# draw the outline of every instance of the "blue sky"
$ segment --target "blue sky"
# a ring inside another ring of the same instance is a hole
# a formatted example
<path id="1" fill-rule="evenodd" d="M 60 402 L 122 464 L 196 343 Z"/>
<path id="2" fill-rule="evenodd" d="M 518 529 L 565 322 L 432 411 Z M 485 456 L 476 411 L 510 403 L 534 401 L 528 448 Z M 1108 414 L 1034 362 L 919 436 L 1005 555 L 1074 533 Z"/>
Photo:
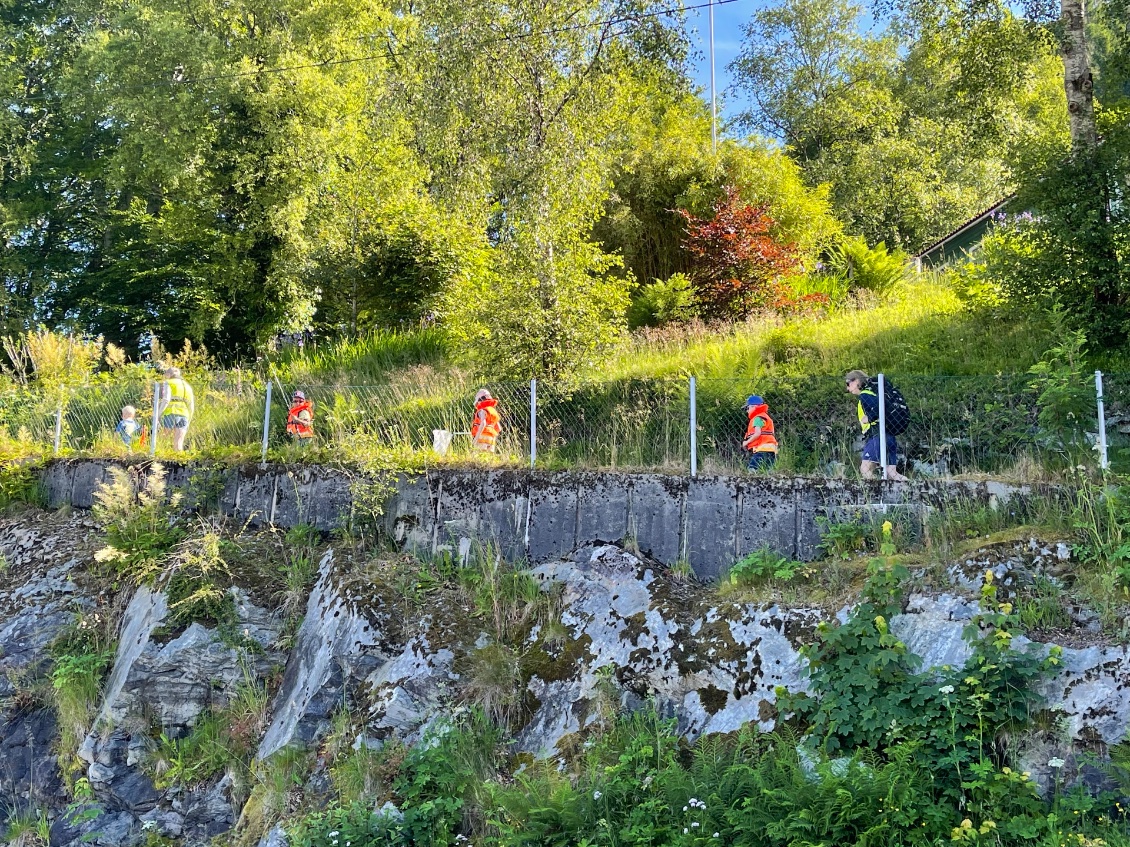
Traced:
<path id="1" fill-rule="evenodd" d="M 727 114 L 733 114 L 740 104 L 735 104 L 733 96 L 724 97 L 730 84 L 730 76 L 726 67 L 737 55 L 740 49 L 741 31 L 756 10 L 770 4 L 763 0 L 734 0 L 722 4 L 716 1 L 714 12 L 716 86 L 719 97 L 719 125 Z M 709 99 L 709 84 L 710 74 L 708 9 L 703 8 L 687 11 L 687 24 L 690 31 L 692 47 L 698 53 L 692 58 L 693 76 L 696 83 L 701 86 L 705 98 Z M 687 5 L 696 5 L 706 0 L 687 0 Z"/>

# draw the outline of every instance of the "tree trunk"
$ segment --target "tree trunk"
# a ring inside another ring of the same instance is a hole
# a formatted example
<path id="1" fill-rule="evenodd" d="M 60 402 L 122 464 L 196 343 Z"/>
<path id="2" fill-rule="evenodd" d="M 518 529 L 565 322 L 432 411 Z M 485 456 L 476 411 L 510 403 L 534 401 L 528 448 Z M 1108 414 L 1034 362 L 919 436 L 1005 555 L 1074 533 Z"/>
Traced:
<path id="1" fill-rule="evenodd" d="M 1061 0 L 1061 20 L 1063 27 L 1061 50 L 1064 66 L 1064 80 L 1067 99 L 1069 126 L 1073 150 L 1091 150 L 1098 144 L 1093 99 L 1093 79 L 1089 65 L 1085 33 L 1084 0 Z"/>

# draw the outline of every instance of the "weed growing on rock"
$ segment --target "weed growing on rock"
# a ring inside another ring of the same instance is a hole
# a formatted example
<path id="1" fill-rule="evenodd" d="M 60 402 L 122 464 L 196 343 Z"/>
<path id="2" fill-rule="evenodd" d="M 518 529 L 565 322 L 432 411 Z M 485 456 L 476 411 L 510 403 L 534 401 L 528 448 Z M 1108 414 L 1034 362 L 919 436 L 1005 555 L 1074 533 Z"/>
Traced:
<path id="1" fill-rule="evenodd" d="M 228 589 L 232 583 L 232 576 L 224 558 L 221 532 L 217 522 L 201 520 L 199 533 L 182 540 L 169 557 L 167 568 L 161 580 L 168 598 L 169 614 L 166 625 L 170 630 L 185 626 L 195 621 L 221 629 L 232 626 L 236 616 L 233 596 Z"/>
<path id="2" fill-rule="evenodd" d="M 71 780 L 85 769 L 85 764 L 78 760 L 77 751 L 91 729 L 101 698 L 103 680 L 113 661 L 115 644 L 110 632 L 111 626 L 107 619 L 97 613 L 78 615 L 71 626 L 56 640 L 51 649 L 54 665 L 51 675 L 54 703 L 59 723 L 59 762 L 64 778 Z"/>
<path id="3" fill-rule="evenodd" d="M 47 507 L 46 493 L 35 462 L 9 462 L 0 467 L 0 512 L 19 506 Z"/>
<path id="4" fill-rule="evenodd" d="M 473 650 L 467 659 L 463 687 L 463 695 L 466 701 L 479 707 L 496 724 L 503 727 L 512 725 L 520 708 L 523 681 L 520 658 L 516 650 L 506 644 L 492 643 Z"/>
<path id="5" fill-rule="evenodd" d="M 156 786 L 163 789 L 175 786 L 194 786 L 204 783 L 225 770 L 230 770 L 246 784 L 251 759 L 265 730 L 269 697 L 265 685 L 251 679 L 249 674 L 236 689 L 226 707 L 205 711 L 188 734 L 182 738 L 172 738 L 162 733 L 157 746 L 147 765 Z"/>
<path id="6" fill-rule="evenodd" d="M 50 835 L 50 820 L 43 809 L 26 809 L 10 816 L 7 821 L 3 837 L 9 847 L 47 847 Z"/>
<path id="7" fill-rule="evenodd" d="M 251 790 L 236 826 L 236 843 L 243 845 L 256 845 L 265 834 L 286 815 L 296 811 L 299 799 L 299 787 L 303 784 L 310 769 L 310 755 L 298 747 L 286 747 L 276 752 L 265 761 L 253 761 L 248 777 Z M 345 841 L 339 841 L 337 847 L 341 847 Z"/>
<path id="8" fill-rule="evenodd" d="M 772 580 L 787 582 L 799 576 L 810 576 L 814 569 L 801 562 L 789 559 L 774 552 L 767 547 L 763 547 L 748 554 L 739 560 L 729 569 L 728 580 L 732 585 L 748 585 Z"/>
<path id="9" fill-rule="evenodd" d="M 93 515 L 105 530 L 107 545 L 95 555 L 96 561 L 107 565 L 114 575 L 133 585 L 153 582 L 161 572 L 163 560 L 184 536 L 184 531 L 177 521 L 181 497 L 179 492 L 168 493 L 166 489 L 166 471 L 161 463 L 154 463 L 146 476 L 139 475 L 135 468 L 109 467 L 110 482 L 101 484 L 94 494 Z"/>

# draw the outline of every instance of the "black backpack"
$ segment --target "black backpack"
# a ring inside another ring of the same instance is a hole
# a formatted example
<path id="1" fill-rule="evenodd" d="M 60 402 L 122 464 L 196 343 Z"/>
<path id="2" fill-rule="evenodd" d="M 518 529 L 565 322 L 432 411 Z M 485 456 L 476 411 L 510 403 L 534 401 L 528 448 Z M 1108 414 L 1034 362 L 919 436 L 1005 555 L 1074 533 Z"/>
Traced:
<path id="1" fill-rule="evenodd" d="M 893 384 L 890 379 L 885 377 L 884 381 L 885 395 L 885 429 L 887 434 L 897 436 L 903 434 L 908 428 L 912 417 L 911 412 L 905 399 L 901 393 Z M 878 395 L 878 379 L 874 378 L 869 381 L 868 387 Z"/>

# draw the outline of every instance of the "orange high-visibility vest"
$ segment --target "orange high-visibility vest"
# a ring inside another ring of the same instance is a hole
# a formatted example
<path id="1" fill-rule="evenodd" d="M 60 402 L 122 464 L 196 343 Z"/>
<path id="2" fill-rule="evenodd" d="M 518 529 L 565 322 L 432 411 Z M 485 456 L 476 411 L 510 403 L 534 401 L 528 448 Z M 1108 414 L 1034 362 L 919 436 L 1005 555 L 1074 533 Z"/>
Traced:
<path id="1" fill-rule="evenodd" d="M 500 422 L 500 415 L 497 409 L 497 401 L 491 397 L 478 402 L 475 407 L 475 413 L 471 427 L 472 445 L 475 449 L 494 452 L 495 443 L 501 429 Z"/>
<path id="2" fill-rule="evenodd" d="M 299 438 L 311 438 L 314 434 L 312 423 L 313 418 L 312 411 L 312 404 L 307 399 L 293 405 L 288 411 L 287 432 L 292 435 Z M 305 419 L 301 416 L 305 412 Z"/>
<path id="3" fill-rule="evenodd" d="M 763 404 L 749 408 L 749 420 L 745 437 L 743 441 L 743 448 L 751 452 L 777 452 L 778 444 L 775 437 L 774 424 L 768 413 L 768 404 Z M 764 422 L 759 435 L 755 436 L 754 432 L 756 428 L 755 423 L 756 418 L 761 418 Z"/>

